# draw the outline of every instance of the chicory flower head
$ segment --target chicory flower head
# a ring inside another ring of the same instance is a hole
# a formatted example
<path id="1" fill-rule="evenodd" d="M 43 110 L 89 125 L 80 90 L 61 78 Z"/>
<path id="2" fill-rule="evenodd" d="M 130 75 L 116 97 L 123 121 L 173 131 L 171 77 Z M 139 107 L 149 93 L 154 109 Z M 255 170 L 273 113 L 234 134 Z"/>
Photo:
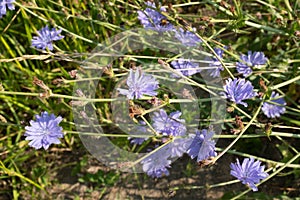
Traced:
<path id="1" fill-rule="evenodd" d="M 55 41 L 56 41 L 61 39 L 65 37 L 58 34 L 60 34 L 62 30 L 57 30 L 54 28 L 51 29 L 51 31 L 47 25 L 40 30 L 38 32 L 38 36 L 34 36 L 32 40 L 32 46 L 38 48 L 36 49 L 40 49 L 44 50 L 47 48 L 51 51 L 53 50 L 53 46 L 52 42 Z"/>
<path id="2" fill-rule="evenodd" d="M 175 38 L 177 38 L 183 45 L 190 46 L 197 46 L 202 42 L 200 38 L 194 33 L 190 31 L 184 30 L 181 28 L 179 30 L 175 30 Z M 193 31 L 196 32 L 196 30 L 197 29 L 193 28 Z"/>
<path id="3" fill-rule="evenodd" d="M 234 78 L 233 81 L 230 77 L 227 81 L 226 79 L 226 83 L 223 87 L 225 92 L 222 94 L 225 94 L 225 97 L 229 99 L 231 101 L 235 102 L 236 104 L 240 104 L 246 107 L 249 105 L 242 100 L 250 99 L 258 94 L 253 90 L 254 88 L 251 83 L 251 82 L 244 80 L 246 79 L 242 79 Z"/>
<path id="4" fill-rule="evenodd" d="M 237 71 L 242 74 L 243 74 L 244 77 L 246 77 L 253 73 L 252 67 L 261 65 L 265 65 L 267 61 L 267 59 L 264 54 L 263 52 L 256 52 L 248 51 L 248 54 L 246 55 L 242 54 L 240 57 L 241 60 L 245 62 L 237 62 L 236 65 Z"/>
<path id="5" fill-rule="evenodd" d="M 146 9 L 142 11 L 138 11 L 138 18 L 145 29 L 150 29 L 158 31 L 169 31 L 173 29 L 173 25 L 168 21 L 166 17 L 156 10 L 156 7 L 154 2 L 153 2 L 148 1 L 144 3 L 148 6 L 147 7 Z M 160 9 L 161 12 L 166 12 L 166 8 L 162 7 Z"/>
<path id="6" fill-rule="evenodd" d="M 6 7 L 10 10 L 15 10 L 15 7 L 13 3 L 16 1 L 14 0 L 0 0 L 0 18 L 1 18 L 5 15 L 6 15 L 7 10 Z"/>
<path id="7" fill-rule="evenodd" d="M 194 74 L 198 73 L 202 70 L 199 69 L 199 65 L 196 63 L 191 62 L 189 59 L 179 58 L 179 59 L 172 61 L 171 64 L 176 70 L 177 71 L 186 76 L 190 76 Z M 177 77 L 179 76 L 175 75 L 173 76 Z"/>
<path id="8" fill-rule="evenodd" d="M 273 91 L 271 94 L 271 101 L 278 104 L 280 104 L 283 106 L 273 104 L 272 103 L 264 102 L 262 108 L 263 113 L 269 118 L 281 117 L 279 116 L 284 113 L 286 109 L 284 106 L 286 103 L 284 99 L 285 98 L 278 98 L 279 94 Z"/>
<path id="9" fill-rule="evenodd" d="M 194 134 L 190 134 L 183 137 L 175 138 L 173 138 L 173 140 L 163 148 L 168 152 L 170 156 L 170 158 L 177 158 L 181 157 L 184 153 L 187 153 L 187 151 L 191 145 L 194 140 Z"/>
<path id="10" fill-rule="evenodd" d="M 257 191 L 258 190 L 255 184 L 259 183 L 261 179 L 264 179 L 269 176 L 265 171 L 264 173 L 264 166 L 260 166 L 261 164 L 260 160 L 254 161 L 254 158 L 246 158 L 245 160 L 244 158 L 242 165 L 240 163 L 238 159 L 237 158 L 237 163 L 231 163 L 230 168 L 232 169 L 231 170 L 230 174 L 235 177 L 239 180 L 244 184 L 248 185 L 253 191 Z"/>
<path id="11" fill-rule="evenodd" d="M 167 114 L 165 110 L 161 109 L 158 111 L 153 113 L 153 114 L 151 117 L 153 123 L 152 125 L 155 130 L 156 131 L 164 135 L 171 136 L 181 136 L 185 135 L 186 131 L 185 121 L 186 120 L 178 118 L 180 117 L 182 113 L 178 111 L 170 113 L 170 115 Z"/>
<path id="12" fill-rule="evenodd" d="M 128 99 L 137 99 L 142 98 L 143 95 L 155 96 L 158 93 L 154 90 L 159 89 L 158 82 L 152 75 L 148 75 L 144 73 L 141 69 L 134 71 L 131 68 L 127 80 L 127 85 L 129 88 L 128 90 L 119 88 L 117 89 L 122 95 L 126 95 Z"/>
<path id="13" fill-rule="evenodd" d="M 54 114 L 49 115 L 46 111 L 41 113 L 41 115 L 36 115 L 36 121 L 31 120 L 30 123 L 31 126 L 27 126 L 25 127 L 26 131 L 25 134 L 26 138 L 24 139 L 29 140 L 31 140 L 28 145 L 34 147 L 35 149 L 39 149 L 43 147 L 46 151 L 50 145 L 53 144 L 60 144 L 60 140 L 57 138 L 63 138 L 62 126 L 60 128 L 59 124 L 62 120 L 61 116 L 57 117 L 56 118 Z"/>
<path id="14" fill-rule="evenodd" d="M 196 130 L 196 135 L 195 135 L 191 144 L 187 151 L 187 152 L 193 160 L 196 156 L 197 158 L 197 162 L 199 162 L 207 159 L 210 157 L 214 157 L 217 155 L 215 151 L 215 142 L 212 138 L 215 133 L 214 131 L 205 129 L 200 130 L 202 131 Z"/>
<path id="15" fill-rule="evenodd" d="M 169 155 L 169 153 L 164 149 L 161 149 L 157 150 L 153 150 L 156 152 L 154 152 L 143 160 L 141 162 L 143 165 L 143 171 L 147 173 L 147 175 L 153 178 L 159 178 L 163 176 L 164 175 L 168 176 L 169 174 L 169 172 L 167 168 L 170 168 L 171 161 L 168 159 Z"/>

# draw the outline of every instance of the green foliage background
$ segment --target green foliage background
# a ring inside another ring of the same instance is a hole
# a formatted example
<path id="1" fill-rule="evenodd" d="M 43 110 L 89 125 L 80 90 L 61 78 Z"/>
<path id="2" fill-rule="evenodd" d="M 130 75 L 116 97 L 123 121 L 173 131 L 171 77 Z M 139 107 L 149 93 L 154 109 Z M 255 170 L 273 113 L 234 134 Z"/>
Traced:
<path id="1" fill-rule="evenodd" d="M 144 7 L 142 1 L 131 0 L 127 1 L 117 0 L 106 1 L 64 0 L 57 1 L 43 0 L 33 0 L 15 2 L 16 9 L 8 12 L 0 21 L 0 80 L 1 84 L 0 93 L 0 195 L 11 199 L 28 198 L 56 198 L 46 191 L 59 182 L 52 175 L 65 167 L 70 166 L 73 170 L 75 176 L 79 174 L 78 181 L 85 184 L 91 184 L 91 190 L 101 188 L 103 196 L 108 189 L 118 182 L 120 174 L 114 171 L 110 172 L 101 170 L 94 174 L 88 173 L 83 169 L 88 165 L 87 154 L 83 147 L 74 127 L 70 103 L 72 97 L 74 80 L 68 72 L 75 69 L 80 70 L 80 63 L 86 59 L 86 53 L 92 50 L 106 39 L 125 30 L 141 26 L 137 18 L 137 11 Z M 256 71 L 252 81 L 258 86 L 259 78 L 263 79 L 270 90 L 279 89 L 288 103 L 287 113 L 279 119 L 272 120 L 273 130 L 269 141 L 264 128 L 268 122 L 262 115 L 258 115 L 257 119 L 229 153 L 247 157 L 247 153 L 254 155 L 259 155 L 261 149 L 265 149 L 265 144 L 271 145 L 281 154 L 278 163 L 286 163 L 299 154 L 300 84 L 299 72 L 300 64 L 300 2 L 296 0 L 250 0 L 216 1 L 212 0 L 194 1 L 183 0 L 176 3 L 169 1 L 161 1 L 162 5 L 173 5 L 168 10 L 168 14 L 173 24 L 183 27 L 183 20 L 187 22 L 198 29 L 198 33 L 211 45 L 222 44 L 229 46 L 225 59 L 234 63 L 239 59 L 240 53 L 245 53 L 249 50 L 256 51 L 263 51 L 269 59 L 267 68 Z M 29 147 L 24 139 L 24 128 L 35 115 L 45 110 L 51 113 L 63 116 L 64 120 L 61 124 L 66 132 L 61 145 L 51 147 L 50 151 L 36 150 Z M 46 25 L 62 29 L 65 39 L 55 42 L 55 50 L 51 52 L 42 52 L 31 47 L 31 41 L 36 32 Z M 230 129 L 235 128 L 234 115 L 227 114 L 223 140 L 231 141 L 235 136 L 230 133 Z M 42 98 L 38 95 L 44 91 L 33 83 L 34 76 L 43 81 L 51 90 L 54 95 L 48 98 Z M 282 175 L 292 173 L 293 177 L 299 178 L 299 158 L 293 163 L 294 167 L 286 169 Z M 109 108 L 104 104 L 100 112 L 104 120 L 109 120 Z M 245 123 L 251 120 L 245 114 L 254 115 L 248 109 L 243 112 L 237 112 Z M 64 159 L 63 155 L 71 152 L 80 152 L 75 159 Z M 267 199 L 269 194 L 260 193 L 252 198 Z M 188 164 L 184 174 L 193 174 Z M 109 83 L 104 83 L 108 92 L 113 86 Z M 109 98 L 108 93 L 104 93 L 98 98 Z M 255 137 L 258 129 L 263 136 Z M 128 142 L 124 144 L 120 139 L 121 144 L 131 148 Z M 263 157 L 261 161 L 267 161 L 271 158 Z M 200 113 L 203 118 L 207 117 L 206 113 Z M 281 195 L 290 194 L 285 190 Z M 237 76 L 235 69 L 230 70 Z M 229 77 L 225 72 L 223 77 Z M 233 194 L 239 194 L 239 190 Z M 250 108 L 257 104 L 253 103 Z"/>

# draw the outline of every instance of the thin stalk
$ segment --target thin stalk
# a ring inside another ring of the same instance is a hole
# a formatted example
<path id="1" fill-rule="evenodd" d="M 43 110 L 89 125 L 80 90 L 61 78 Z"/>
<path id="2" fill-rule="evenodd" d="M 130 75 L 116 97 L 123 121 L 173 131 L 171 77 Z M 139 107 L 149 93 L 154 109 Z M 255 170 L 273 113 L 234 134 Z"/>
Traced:
<path id="1" fill-rule="evenodd" d="M 298 76 L 296 77 L 291 79 L 284 82 L 270 87 L 270 90 L 273 90 L 278 89 L 285 86 L 297 81 L 300 80 L 300 76 Z"/>
<path id="2" fill-rule="evenodd" d="M 213 162 L 215 162 L 227 152 L 241 137 L 246 131 L 255 120 L 261 109 L 263 102 L 264 101 L 262 101 L 259 106 L 254 115 L 250 121 L 244 128 L 232 143 L 227 146 L 219 155 L 215 157 Z"/>
<path id="3" fill-rule="evenodd" d="M 181 190 L 185 189 L 189 190 L 194 189 L 204 189 L 204 188 L 206 189 L 220 187 L 236 183 L 241 182 L 238 180 L 231 180 L 233 181 L 229 181 L 216 184 L 211 185 L 199 186 L 186 186 L 178 187 L 170 188 L 171 191 Z"/>
<path id="4" fill-rule="evenodd" d="M 237 155 L 245 157 L 250 157 L 248 158 L 252 157 L 257 160 L 259 160 L 266 163 L 270 163 L 272 166 L 277 167 L 285 165 L 286 163 L 275 161 L 260 157 L 245 153 L 232 150 L 228 150 L 228 153 L 235 155 Z M 288 165 L 287 166 L 287 167 L 296 169 L 300 169 L 300 165 L 298 164 L 290 164 Z M 220 148 L 216 148 L 217 151 L 221 151 L 224 149 Z"/>

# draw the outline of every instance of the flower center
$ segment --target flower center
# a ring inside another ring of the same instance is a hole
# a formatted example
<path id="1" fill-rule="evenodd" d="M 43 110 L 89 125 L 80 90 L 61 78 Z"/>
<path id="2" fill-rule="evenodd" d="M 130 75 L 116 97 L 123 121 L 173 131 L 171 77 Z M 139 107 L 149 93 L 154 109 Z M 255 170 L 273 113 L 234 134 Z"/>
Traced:
<path id="1" fill-rule="evenodd" d="M 42 135 L 48 135 L 50 132 L 48 128 L 47 128 L 43 130 Z"/>

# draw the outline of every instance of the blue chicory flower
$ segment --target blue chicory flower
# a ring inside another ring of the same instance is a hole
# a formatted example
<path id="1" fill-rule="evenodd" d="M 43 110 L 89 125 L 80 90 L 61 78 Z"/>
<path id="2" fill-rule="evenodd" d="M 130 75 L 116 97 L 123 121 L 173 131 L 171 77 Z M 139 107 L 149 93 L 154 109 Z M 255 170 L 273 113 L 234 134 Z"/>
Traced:
<path id="1" fill-rule="evenodd" d="M 158 31 L 168 31 L 173 30 L 173 25 L 168 21 L 166 17 L 156 10 L 156 7 L 154 2 L 153 2 L 148 1 L 144 3 L 148 6 L 147 7 L 146 9 L 142 11 L 138 11 L 138 18 L 145 29 L 150 29 Z M 166 8 L 162 7 L 160 9 L 161 12 L 166 12 Z"/>
<path id="2" fill-rule="evenodd" d="M 230 77 L 227 81 L 226 79 L 226 84 L 222 87 L 224 87 L 225 94 L 224 92 L 226 98 L 227 98 L 231 101 L 235 102 L 236 104 L 240 104 L 246 107 L 249 105 L 242 100 L 250 99 L 258 94 L 253 90 L 254 88 L 251 83 L 251 82 L 244 80 L 246 79 L 242 79 L 234 78 L 233 81 Z"/>
<path id="3" fill-rule="evenodd" d="M 285 98 L 276 98 L 280 95 L 279 94 L 273 91 L 271 94 L 271 102 L 274 102 L 278 104 L 279 104 L 283 105 L 281 106 L 266 102 L 263 103 L 262 110 L 265 115 L 269 118 L 281 117 L 279 116 L 284 113 L 286 109 L 286 108 L 283 106 L 287 104 L 286 103 L 284 99 Z"/>
<path id="4" fill-rule="evenodd" d="M 187 152 L 187 151 L 191 145 L 194 139 L 194 135 L 196 134 L 189 134 L 183 137 L 173 138 L 172 141 L 162 148 L 168 152 L 170 158 L 177 158 L 182 157 L 183 154 Z"/>
<path id="5" fill-rule="evenodd" d="M 184 45 L 193 47 L 191 46 L 197 46 L 202 42 L 197 35 L 190 31 L 184 30 L 181 28 L 179 30 L 175 30 L 175 38 L 176 38 Z M 193 28 L 193 31 L 196 32 L 196 30 L 197 29 Z"/>
<path id="6" fill-rule="evenodd" d="M 143 95 L 155 96 L 158 93 L 154 90 L 159 89 L 158 82 L 152 75 L 148 75 L 144 73 L 141 69 L 134 71 L 131 68 L 127 80 L 127 85 L 129 88 L 128 90 L 119 88 L 117 89 L 122 95 L 126 95 L 128 99 L 137 99 L 142 98 Z"/>
<path id="7" fill-rule="evenodd" d="M 232 169 L 231 170 L 230 174 L 235 177 L 239 180 L 244 184 L 248 185 L 253 191 L 258 191 L 257 186 L 256 188 L 255 184 L 259 183 L 261 179 L 264 179 L 269 176 L 265 171 L 264 173 L 264 167 L 266 166 L 261 166 L 260 167 L 261 163 L 258 159 L 255 163 L 254 160 L 254 158 L 246 158 L 245 160 L 244 158 L 242 165 L 240 163 L 238 159 L 237 158 L 237 163 L 231 163 L 230 168 Z"/>
<path id="8" fill-rule="evenodd" d="M 151 119 L 153 123 L 152 125 L 155 130 L 156 131 L 164 135 L 171 136 L 181 136 L 185 135 L 186 131 L 185 121 L 186 120 L 178 118 L 180 117 L 182 113 L 178 111 L 170 113 L 169 117 L 165 110 L 161 109 L 158 111 L 153 113 L 151 117 Z"/>
<path id="9" fill-rule="evenodd" d="M 181 138 L 173 138 L 173 140 L 164 146 L 159 149 L 154 149 L 153 152 L 140 162 L 143 164 L 143 171 L 147 173 L 147 175 L 153 178 L 159 178 L 163 176 L 163 175 L 168 176 L 169 172 L 167 168 L 170 168 L 171 160 L 172 158 L 176 158 L 180 157 L 184 154 L 191 143 L 193 138 L 188 136 L 189 137 Z M 156 148 L 158 147 L 160 146 L 156 146 Z"/>
<path id="10" fill-rule="evenodd" d="M 224 69 L 220 61 L 215 57 L 211 57 L 207 59 L 210 61 L 209 66 L 211 67 L 215 67 L 212 69 L 208 69 L 207 71 L 211 77 L 217 78 L 215 77 L 220 77 L 220 71 L 223 71 Z M 214 48 L 215 53 L 219 56 L 220 59 L 222 59 L 224 51 L 222 49 L 218 48 Z"/>
<path id="11" fill-rule="evenodd" d="M 176 69 L 176 71 L 177 71 L 186 76 L 190 76 L 194 74 L 198 73 L 202 70 L 199 69 L 199 65 L 196 63 L 191 62 L 189 59 L 180 58 L 171 62 L 172 67 Z M 178 77 L 178 75 L 173 75 L 176 77 Z"/>
<path id="12" fill-rule="evenodd" d="M 169 172 L 167 168 L 170 168 L 171 161 L 167 158 L 169 157 L 168 151 L 167 151 L 164 149 L 161 149 L 157 150 L 148 156 L 143 160 L 141 162 L 143 165 L 143 171 L 147 173 L 147 175 L 153 178 L 159 178 L 163 176 L 164 175 L 168 176 L 169 174 Z"/>
<path id="13" fill-rule="evenodd" d="M 44 50 L 47 48 L 51 51 L 53 50 L 53 46 L 52 42 L 55 41 L 56 41 L 61 39 L 65 37 L 58 34 L 60 34 L 62 30 L 57 30 L 54 28 L 51 29 L 51 31 L 47 25 L 40 30 L 38 32 L 38 36 L 34 36 L 32 40 L 32 46 L 38 48 L 36 49 L 40 49 Z"/>
<path id="14" fill-rule="evenodd" d="M 7 10 L 6 7 L 6 5 L 8 9 L 11 10 L 15 10 L 15 7 L 13 3 L 16 1 L 14 0 L 0 0 L 0 18 L 1 18 L 5 15 L 6 15 Z"/>
<path id="15" fill-rule="evenodd" d="M 193 160 L 196 156 L 197 158 L 197 162 L 199 162 L 207 159 L 211 157 L 215 157 L 217 155 L 215 151 L 215 142 L 212 138 L 215 133 L 214 131 L 205 129 L 200 130 L 202 131 L 196 130 L 196 134 L 194 137 L 192 142 L 190 146 L 187 150 L 187 152 Z"/>
<path id="16" fill-rule="evenodd" d="M 56 118 L 54 114 L 49 115 L 46 111 L 42 112 L 40 116 L 36 114 L 36 121 L 31 120 L 30 123 L 31 126 L 27 126 L 25 127 L 26 131 L 25 134 L 26 138 L 24 139 L 29 140 L 31 140 L 28 145 L 34 147 L 35 149 L 39 149 L 43 147 L 46 151 L 50 145 L 53 144 L 60 144 L 60 140 L 57 138 L 63 138 L 62 126 L 60 128 L 59 124 L 62 120 L 61 116 L 57 117 Z"/>
<path id="17" fill-rule="evenodd" d="M 263 65 L 265 65 L 267 61 L 267 59 L 264 54 L 263 52 L 256 52 L 248 51 L 248 55 L 245 55 L 243 53 L 240 57 L 241 60 L 245 62 L 237 62 L 236 65 L 237 71 L 242 74 L 243 74 L 244 77 L 246 77 L 253 73 L 252 68 L 253 67 Z"/>

